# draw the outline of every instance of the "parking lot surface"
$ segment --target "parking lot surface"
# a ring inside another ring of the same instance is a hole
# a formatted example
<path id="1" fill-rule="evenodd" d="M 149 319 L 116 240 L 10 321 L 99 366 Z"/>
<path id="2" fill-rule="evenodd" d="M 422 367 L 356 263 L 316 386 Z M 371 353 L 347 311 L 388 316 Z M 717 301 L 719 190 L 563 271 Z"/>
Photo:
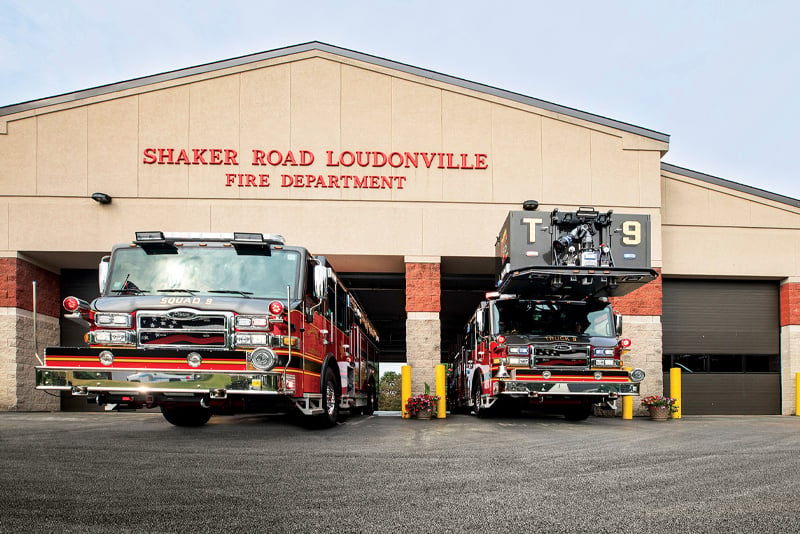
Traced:
<path id="1" fill-rule="evenodd" d="M 696 416 L 660 423 L 643 419 L 593 418 L 576 424 L 559 418 L 528 417 L 484 419 L 463 415 L 433 421 L 402 420 L 394 414 L 352 417 L 330 430 L 309 430 L 287 418 L 258 416 L 215 417 L 204 427 L 193 429 L 173 427 L 155 413 L 0 413 L 0 532 L 492 532 L 800 532 L 800 417 Z"/>

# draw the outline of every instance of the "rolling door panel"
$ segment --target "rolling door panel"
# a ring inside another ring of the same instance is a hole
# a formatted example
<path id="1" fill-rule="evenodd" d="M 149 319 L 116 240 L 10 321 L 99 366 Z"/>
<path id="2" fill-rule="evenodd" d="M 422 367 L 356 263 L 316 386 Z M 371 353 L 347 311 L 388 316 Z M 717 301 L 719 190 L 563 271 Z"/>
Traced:
<path id="1" fill-rule="evenodd" d="M 779 306 L 779 286 L 777 282 L 763 281 L 703 280 L 685 280 L 665 279 L 663 285 L 663 350 L 666 372 L 671 360 L 706 362 L 706 366 L 698 365 L 704 372 L 682 372 L 683 413 L 689 415 L 708 415 L 780 414 L 781 409 L 779 361 L 780 347 Z M 665 392 L 669 393 L 669 373 L 664 374 Z M 741 372 L 714 372 L 715 368 L 720 371 L 737 370 Z M 761 370 L 773 372 L 746 372 L 750 370 Z"/>
<path id="2" fill-rule="evenodd" d="M 706 354 L 779 354 L 779 284 L 772 282 L 713 281 L 699 280 L 667 280 L 663 283 L 663 349 L 665 354 L 685 353 Z"/>
<path id="3" fill-rule="evenodd" d="M 779 414 L 781 409 L 780 388 L 780 373 L 698 373 L 694 374 L 682 373 L 681 383 L 683 407 L 682 413 L 686 415 L 764 415 Z M 665 391 L 668 395 L 670 385 L 670 373 L 664 373 Z"/>

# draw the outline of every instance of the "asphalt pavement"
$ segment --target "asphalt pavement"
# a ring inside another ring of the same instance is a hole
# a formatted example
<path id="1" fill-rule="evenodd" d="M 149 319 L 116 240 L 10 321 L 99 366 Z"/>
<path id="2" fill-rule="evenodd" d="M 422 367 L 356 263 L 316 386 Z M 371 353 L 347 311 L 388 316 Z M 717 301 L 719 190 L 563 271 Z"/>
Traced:
<path id="1" fill-rule="evenodd" d="M 214 417 L 207 426 L 192 429 L 171 426 L 155 413 L 0 413 L 0 532 L 162 533 L 203 532 L 381 532 L 613 532 L 617 533 L 800 532 L 800 417 L 691 416 L 662 423 L 642 419 L 594 418 L 581 422 L 532 417 L 480 419 L 465 414 L 432 421 L 402 420 L 395 414 L 351 417 L 330 430 L 310 430 L 287 418 L 258 416 Z"/>

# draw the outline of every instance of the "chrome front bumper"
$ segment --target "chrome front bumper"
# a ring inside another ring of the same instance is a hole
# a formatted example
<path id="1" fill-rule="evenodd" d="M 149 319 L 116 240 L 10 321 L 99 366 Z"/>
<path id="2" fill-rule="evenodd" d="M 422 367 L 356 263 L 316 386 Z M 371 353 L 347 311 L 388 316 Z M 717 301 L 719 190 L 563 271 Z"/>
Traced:
<path id="1" fill-rule="evenodd" d="M 543 381 L 509 381 L 500 381 L 502 388 L 500 395 L 537 397 L 542 396 L 580 396 L 613 397 L 631 395 L 639 395 L 640 384 L 632 382 L 622 383 L 597 382 Z"/>
<path id="2" fill-rule="evenodd" d="M 218 398 L 231 394 L 244 395 L 292 395 L 295 391 L 283 388 L 284 376 L 283 372 L 202 372 L 179 370 L 128 369 L 111 371 L 107 368 L 85 368 L 77 369 L 45 367 L 36 367 L 36 389 L 55 391 L 71 391 L 73 395 L 92 395 L 104 393 L 139 395 L 155 394 L 176 395 L 207 395 Z"/>

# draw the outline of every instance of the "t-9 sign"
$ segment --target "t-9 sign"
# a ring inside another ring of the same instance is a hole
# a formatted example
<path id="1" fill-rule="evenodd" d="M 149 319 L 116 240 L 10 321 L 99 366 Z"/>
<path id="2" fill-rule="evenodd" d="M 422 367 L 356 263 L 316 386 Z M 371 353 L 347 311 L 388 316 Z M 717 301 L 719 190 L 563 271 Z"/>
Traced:
<path id="1" fill-rule="evenodd" d="M 650 246 L 650 215 L 615 213 L 611 212 L 601 213 L 590 208 L 582 208 L 574 212 L 514 211 L 510 212 L 497 238 L 496 253 L 500 269 L 512 271 L 532 267 L 571 266 L 586 268 L 611 269 L 651 269 Z"/>

